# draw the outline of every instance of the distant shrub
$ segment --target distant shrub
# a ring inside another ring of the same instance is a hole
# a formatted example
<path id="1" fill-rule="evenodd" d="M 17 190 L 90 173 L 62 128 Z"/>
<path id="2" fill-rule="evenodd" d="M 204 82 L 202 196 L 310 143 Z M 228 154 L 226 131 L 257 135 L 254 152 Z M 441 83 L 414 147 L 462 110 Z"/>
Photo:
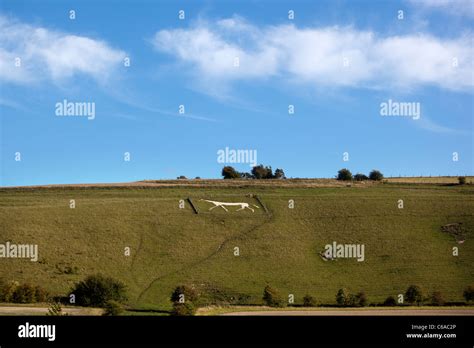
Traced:
<path id="1" fill-rule="evenodd" d="M 174 303 L 195 303 L 198 299 L 198 293 L 196 289 L 190 286 L 185 285 L 181 285 L 177 287 L 176 287 L 171 296 L 171 301 Z"/>
<path id="2" fill-rule="evenodd" d="M 423 290 L 420 287 L 415 285 L 412 285 L 407 288 L 405 295 L 405 297 L 408 303 L 420 305 L 423 302 L 424 298 Z"/>
<path id="3" fill-rule="evenodd" d="M 461 185 L 465 185 L 466 183 L 466 177 L 462 176 L 458 177 L 458 183 Z"/>
<path id="4" fill-rule="evenodd" d="M 123 305 L 120 303 L 116 301 L 112 300 L 108 301 L 107 301 L 104 307 L 104 311 L 103 316 L 117 316 L 123 313 L 124 311 Z"/>
<path id="5" fill-rule="evenodd" d="M 179 180 L 187 180 L 187 177 L 183 175 L 180 176 L 176 178 Z"/>
<path id="6" fill-rule="evenodd" d="M 13 294 L 12 301 L 12 302 L 17 303 L 32 303 L 36 302 L 36 291 L 35 287 L 29 284 L 20 284 L 15 290 Z"/>
<path id="7" fill-rule="evenodd" d="M 284 179 L 286 178 L 283 169 L 281 169 L 277 168 L 275 171 L 274 176 L 272 176 L 276 179 Z"/>
<path id="8" fill-rule="evenodd" d="M 349 181 L 352 180 L 352 173 L 347 169 L 345 168 L 338 171 L 337 180 L 345 181 Z"/>
<path id="9" fill-rule="evenodd" d="M 250 295 L 244 294 L 239 294 L 236 300 L 236 304 L 241 305 L 248 305 L 253 303 L 252 298 Z"/>
<path id="10" fill-rule="evenodd" d="M 436 291 L 432 293 L 431 300 L 431 304 L 435 306 L 443 306 L 445 303 L 444 297 L 442 293 L 440 291 Z"/>
<path id="11" fill-rule="evenodd" d="M 307 294 L 307 295 L 304 296 L 303 301 L 303 306 L 308 307 L 316 307 L 317 305 L 317 301 L 311 296 Z"/>
<path id="12" fill-rule="evenodd" d="M 469 302 L 474 301 L 474 285 L 470 285 L 464 290 L 463 295 L 463 296 L 467 302 Z"/>
<path id="13" fill-rule="evenodd" d="M 77 305 L 84 306 L 89 306 L 104 307 L 108 301 L 113 300 L 119 302 L 123 302 L 127 300 L 125 285 L 121 282 L 112 278 L 100 275 L 90 275 L 85 280 L 78 282 L 70 292 L 75 295 Z"/>
<path id="14" fill-rule="evenodd" d="M 27 303 L 43 302 L 47 302 L 48 298 L 48 292 L 40 286 L 36 286 L 29 284 L 21 284 L 16 281 L 4 282 L 3 280 L 0 284 L 0 302 Z"/>
<path id="15" fill-rule="evenodd" d="M 358 174 L 354 175 L 354 180 L 357 181 L 365 181 L 370 179 L 365 175 L 360 173 L 356 173 Z"/>
<path id="16" fill-rule="evenodd" d="M 286 303 L 285 302 L 277 290 L 268 285 L 264 288 L 264 290 L 263 299 L 266 305 L 270 306 L 271 307 L 284 307 Z"/>
<path id="17" fill-rule="evenodd" d="M 224 179 L 233 179 L 240 178 L 240 173 L 230 166 L 225 166 L 222 170 L 221 175 L 222 175 Z"/>
<path id="18" fill-rule="evenodd" d="M 9 282 L 2 282 L 0 290 L 0 301 L 5 302 L 13 302 L 13 296 L 15 292 L 15 291 L 20 284 L 16 281 L 11 281 Z"/>
<path id="19" fill-rule="evenodd" d="M 196 312 L 196 308 L 194 304 L 190 302 L 180 303 L 175 302 L 173 305 L 172 315 L 179 316 L 191 316 L 195 314 Z"/>
<path id="20" fill-rule="evenodd" d="M 380 181 L 384 178 L 382 173 L 380 171 L 376 170 L 372 170 L 369 174 L 369 179 L 375 181 Z"/>
<path id="21" fill-rule="evenodd" d="M 60 316 L 67 315 L 62 311 L 62 307 L 61 303 L 57 302 L 52 302 L 49 307 L 47 315 L 50 316 Z"/>
<path id="22" fill-rule="evenodd" d="M 355 301 L 357 305 L 362 307 L 367 306 L 368 302 L 368 300 L 365 292 L 363 291 L 361 291 L 356 295 L 355 300 Z"/>
<path id="23" fill-rule="evenodd" d="M 390 297 L 387 297 L 383 303 L 384 306 L 396 306 L 397 304 L 396 299 L 392 296 L 388 296 Z"/>
<path id="24" fill-rule="evenodd" d="M 355 304 L 356 300 L 355 296 L 352 295 L 349 290 L 345 288 L 340 288 L 342 289 L 339 289 L 336 295 L 336 303 L 341 306 L 352 306 Z"/>
<path id="25" fill-rule="evenodd" d="M 47 302 L 49 298 L 49 294 L 48 293 L 45 289 L 40 286 L 36 286 L 35 289 L 35 296 L 36 302 Z"/>

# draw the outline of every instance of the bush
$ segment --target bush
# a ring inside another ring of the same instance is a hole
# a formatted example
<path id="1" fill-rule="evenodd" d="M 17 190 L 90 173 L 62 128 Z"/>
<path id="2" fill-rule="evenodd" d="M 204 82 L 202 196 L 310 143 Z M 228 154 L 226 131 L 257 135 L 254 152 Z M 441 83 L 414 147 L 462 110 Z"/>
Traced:
<path id="1" fill-rule="evenodd" d="M 376 170 L 372 170 L 369 174 L 369 179 L 375 181 L 381 181 L 383 179 L 383 175 L 380 171 Z"/>
<path id="2" fill-rule="evenodd" d="M 359 306 L 363 306 L 361 307 L 367 306 L 368 302 L 368 300 L 365 292 L 364 291 L 360 291 L 356 296 L 356 304 Z"/>
<path id="3" fill-rule="evenodd" d="M 35 287 L 29 284 L 22 284 L 16 288 L 13 294 L 12 301 L 12 302 L 17 303 L 32 303 L 36 302 L 36 291 Z"/>
<path id="4" fill-rule="evenodd" d="M 342 289 L 339 289 L 336 295 L 336 301 L 338 305 L 343 306 L 353 306 L 355 303 L 356 297 L 351 294 L 349 290 L 345 288 L 340 288 Z"/>
<path id="5" fill-rule="evenodd" d="M 20 284 L 16 281 L 12 281 L 8 282 L 2 282 L 0 292 L 0 301 L 5 302 L 13 302 L 13 296 L 17 288 Z"/>
<path id="6" fill-rule="evenodd" d="M 267 285 L 264 289 L 263 299 L 266 305 L 267 305 L 271 307 L 284 307 L 286 303 L 285 302 L 277 290 Z"/>
<path id="7" fill-rule="evenodd" d="M 251 296 L 246 294 L 239 294 L 236 300 L 236 304 L 241 305 L 249 305 L 254 303 Z"/>
<path id="8" fill-rule="evenodd" d="M 474 285 L 470 285 L 464 290 L 463 295 L 463 296 L 467 302 L 469 302 L 474 301 Z"/>
<path id="9" fill-rule="evenodd" d="M 76 296 L 76 304 L 82 306 L 89 306 L 104 307 L 108 301 L 113 300 L 119 302 L 123 302 L 127 300 L 126 292 L 126 288 L 123 283 L 112 278 L 99 275 L 88 276 L 85 280 L 75 284 L 75 286 L 70 292 Z"/>
<path id="10" fill-rule="evenodd" d="M 362 181 L 369 180 L 369 178 L 365 175 L 360 173 L 356 173 L 358 174 L 354 175 L 354 180 L 357 181 Z"/>
<path id="11" fill-rule="evenodd" d="M 103 316 L 117 316 L 123 313 L 124 311 L 123 305 L 120 303 L 116 301 L 112 300 L 108 301 L 107 301 L 104 307 L 104 311 Z"/>
<path id="12" fill-rule="evenodd" d="M 412 286 L 409 286 L 407 290 L 406 289 L 405 297 L 408 303 L 412 304 L 417 303 L 415 304 L 420 305 L 422 303 L 424 298 L 422 289 L 418 286 L 414 285 L 410 285 Z"/>
<path id="13" fill-rule="evenodd" d="M 1 281 L 0 284 L 0 302 L 27 303 L 43 302 L 47 302 L 48 298 L 48 292 L 40 286 L 35 286 L 28 284 L 21 284 L 17 281 L 5 282 Z"/>
<path id="14" fill-rule="evenodd" d="M 352 173 L 347 169 L 345 168 L 338 171 L 337 180 L 348 181 L 352 180 Z"/>
<path id="15" fill-rule="evenodd" d="M 390 297 L 387 297 L 383 304 L 385 306 L 396 306 L 397 304 L 396 299 L 392 296 L 388 296 Z"/>
<path id="16" fill-rule="evenodd" d="M 224 179 L 231 179 L 240 178 L 240 173 L 237 172 L 233 167 L 229 166 L 225 166 L 222 170 L 221 175 L 222 175 Z"/>
<path id="17" fill-rule="evenodd" d="M 309 295 L 305 295 L 303 299 L 303 306 L 308 307 L 315 307 L 317 306 L 317 302 L 316 301 L 313 297 Z"/>
<path id="18" fill-rule="evenodd" d="M 435 306 L 443 306 L 445 302 L 444 297 L 441 292 L 437 291 L 436 291 L 432 293 L 431 300 L 431 304 Z"/>
<path id="19" fill-rule="evenodd" d="M 195 314 L 196 310 L 196 309 L 193 303 L 189 302 L 183 303 L 177 303 L 176 301 L 173 305 L 172 315 L 179 316 L 191 316 Z"/>
<path id="20" fill-rule="evenodd" d="M 466 177 L 462 176 L 458 177 L 458 182 L 461 186 L 462 185 L 466 184 Z"/>
<path id="21" fill-rule="evenodd" d="M 181 285 L 177 287 L 176 287 L 171 296 L 171 301 L 174 303 L 195 303 L 198 299 L 198 294 L 195 288 L 185 285 Z"/>
<path id="22" fill-rule="evenodd" d="M 61 303 L 57 302 L 54 302 L 50 304 L 47 315 L 50 316 L 61 316 L 65 315 L 62 311 L 62 307 Z"/>
<path id="23" fill-rule="evenodd" d="M 47 291 L 43 288 L 40 286 L 36 286 L 35 289 L 35 298 L 36 302 L 47 302 L 49 299 L 49 295 Z"/>

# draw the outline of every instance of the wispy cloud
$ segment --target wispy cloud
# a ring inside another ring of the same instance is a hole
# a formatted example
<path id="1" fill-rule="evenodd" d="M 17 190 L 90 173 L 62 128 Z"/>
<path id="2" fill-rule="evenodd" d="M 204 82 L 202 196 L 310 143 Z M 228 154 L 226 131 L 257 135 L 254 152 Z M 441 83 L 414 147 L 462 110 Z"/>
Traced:
<path id="1" fill-rule="evenodd" d="M 110 96 L 121 103 L 129 106 L 140 112 L 140 114 L 146 113 L 147 114 L 157 114 L 174 117 L 176 118 L 189 119 L 212 122 L 219 122 L 216 119 L 187 112 L 180 114 L 178 108 L 174 112 L 167 109 L 159 108 L 154 106 L 150 106 L 150 104 L 142 101 L 138 98 L 134 96 L 132 92 L 128 90 L 124 91 L 117 89 L 110 89 L 106 91 Z M 133 116 L 126 114 L 120 113 L 120 115 L 116 115 L 126 118 L 125 114 L 129 118 Z"/>
<path id="2" fill-rule="evenodd" d="M 474 1 L 470 0 L 408 0 L 414 7 L 417 7 L 423 10 L 431 10 L 444 11 L 442 12 L 453 15 L 470 17 L 474 17 Z"/>
<path id="3" fill-rule="evenodd" d="M 472 136 L 472 132 L 468 130 L 463 130 L 455 129 L 440 125 L 425 116 L 424 116 L 415 122 L 415 124 L 422 128 L 422 129 L 436 133 L 449 134 L 463 135 L 467 135 Z"/>
<path id="4" fill-rule="evenodd" d="M 213 22 L 200 21 L 188 29 L 177 29 L 161 30 L 156 33 L 152 41 L 156 50 L 175 56 L 179 62 L 186 64 L 196 76 L 212 85 L 241 80 L 281 78 L 304 84 L 335 87 L 388 88 L 400 88 L 411 89 L 428 85 L 451 90 L 468 90 L 474 86 L 472 51 L 472 34 L 466 34 L 454 39 L 441 39 L 428 34 L 380 37 L 375 32 L 358 30 L 351 27 L 299 28 L 293 25 L 283 25 L 258 27 L 247 22 L 238 16 Z"/>
<path id="5" fill-rule="evenodd" d="M 72 35 L 26 24 L 4 16 L 0 16 L 0 81 L 26 84 L 47 79 L 57 83 L 79 74 L 83 74 L 92 77 L 98 81 L 107 80 L 120 65 L 126 55 L 123 51 L 110 47 L 106 42 L 83 36 Z M 18 57 L 22 65 L 16 66 Z"/>

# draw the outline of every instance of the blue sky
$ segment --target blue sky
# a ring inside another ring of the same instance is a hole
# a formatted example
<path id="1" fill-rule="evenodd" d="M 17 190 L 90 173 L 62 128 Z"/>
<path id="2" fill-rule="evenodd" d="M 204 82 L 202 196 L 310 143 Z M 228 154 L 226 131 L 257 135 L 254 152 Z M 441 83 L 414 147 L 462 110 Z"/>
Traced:
<path id="1" fill-rule="evenodd" d="M 217 151 L 225 148 L 257 151 L 258 162 L 285 170 L 287 177 L 334 177 L 341 167 L 365 174 L 376 167 L 386 175 L 472 175 L 474 171 L 473 148 L 473 87 L 474 83 L 473 38 L 474 5 L 472 1 L 240 1 L 2 1 L 0 7 L 0 52 L 1 186 L 68 183 L 121 182 L 150 179 L 186 177 L 219 178 L 223 164 L 217 162 Z M 56 116 L 56 103 L 64 101 L 95 103 L 95 118 Z M 419 103 L 422 112 L 417 120 L 409 115 L 388 117 L 380 115 L 380 104 L 390 100 L 399 103 Z M 229 164 L 242 171 L 250 170 L 249 163 Z M 185 114 L 178 114 L 179 105 L 185 105 Z M 179 10 L 185 10 L 185 20 L 179 19 Z M 289 104 L 294 105 L 295 114 L 288 114 Z M 124 161 L 124 152 L 130 152 L 130 161 Z M 75 10 L 76 19 L 70 19 L 70 10 Z M 294 19 L 287 18 L 290 10 L 294 10 Z M 453 161 L 453 152 L 458 153 L 458 161 Z M 123 66 L 128 56 L 131 66 Z M 344 162 L 344 152 L 350 159 Z"/>

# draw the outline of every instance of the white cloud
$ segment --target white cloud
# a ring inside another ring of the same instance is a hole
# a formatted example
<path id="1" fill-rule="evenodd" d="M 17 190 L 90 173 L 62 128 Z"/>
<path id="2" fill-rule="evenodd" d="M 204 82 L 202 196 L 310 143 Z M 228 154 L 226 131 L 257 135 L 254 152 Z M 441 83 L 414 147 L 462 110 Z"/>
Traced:
<path id="1" fill-rule="evenodd" d="M 55 82 L 72 77 L 78 74 L 84 74 L 92 77 L 100 81 L 105 81 L 122 62 L 125 56 L 124 52 L 112 48 L 105 42 L 81 36 L 71 35 L 25 24 L 0 16 L 0 80 L 9 82 L 28 83 L 49 78 Z M 21 67 L 15 67 L 15 58 L 21 58 Z"/>
<path id="2" fill-rule="evenodd" d="M 252 25 L 237 16 L 212 23 L 200 22 L 188 29 L 162 30 L 156 33 L 152 41 L 156 50 L 176 56 L 181 62 L 188 64 L 192 71 L 197 72 L 199 78 L 204 80 L 225 81 L 279 77 L 293 81 L 320 86 L 341 87 L 347 86 L 356 87 L 385 88 L 400 87 L 409 89 L 427 85 L 454 90 L 464 90 L 472 88 L 474 84 L 472 53 L 472 35 L 467 35 L 454 39 L 442 39 L 427 34 L 381 37 L 370 31 L 360 31 L 350 27 L 298 28 L 293 25 L 268 26 L 261 28 Z M 234 67 L 235 56 L 239 58 L 240 66 Z"/>

